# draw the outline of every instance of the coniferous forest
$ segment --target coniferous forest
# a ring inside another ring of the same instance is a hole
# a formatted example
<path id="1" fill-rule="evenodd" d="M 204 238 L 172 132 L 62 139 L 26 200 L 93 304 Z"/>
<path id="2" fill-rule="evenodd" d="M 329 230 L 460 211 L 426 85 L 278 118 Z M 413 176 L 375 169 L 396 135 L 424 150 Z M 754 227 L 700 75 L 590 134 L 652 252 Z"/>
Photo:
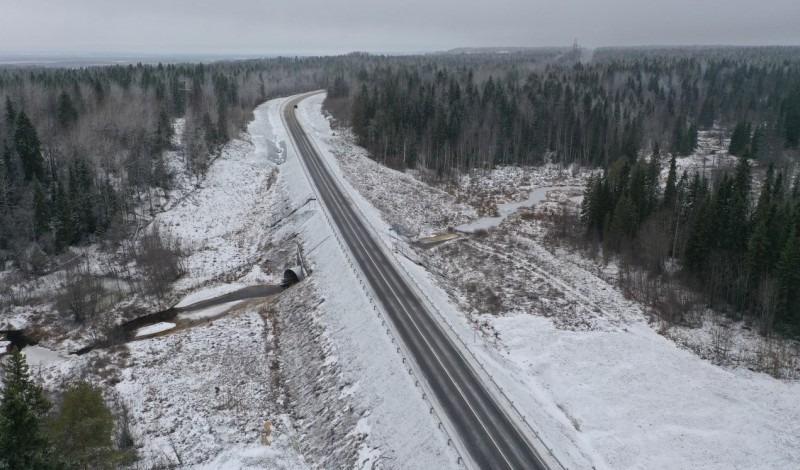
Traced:
<path id="1" fill-rule="evenodd" d="M 358 140 L 380 162 L 399 168 L 416 168 L 434 180 L 446 180 L 466 171 L 503 165 L 576 164 L 604 170 L 588 181 L 580 216 L 585 239 L 645 271 L 649 277 L 675 278 L 701 295 L 706 304 L 733 317 L 755 323 L 762 333 L 776 331 L 793 336 L 800 334 L 800 203 L 796 162 L 800 137 L 800 48 L 599 49 L 589 61 L 563 51 L 542 50 L 532 53 L 403 58 L 372 60 L 337 77 L 329 95 L 329 109 L 337 117 L 350 123 Z M 675 158 L 693 153 L 700 132 L 713 129 L 730 138 L 728 153 L 739 157 L 735 169 L 691 174 L 677 172 Z M 681 309 L 661 308 L 662 316 L 673 322 L 686 321 Z M 669 162 L 667 179 L 661 179 L 661 168 Z"/>
<path id="2" fill-rule="evenodd" d="M 350 121 L 361 144 L 367 147 L 376 158 L 396 167 L 414 168 L 419 166 L 436 171 L 439 178 L 469 169 L 502 165 L 532 165 L 548 162 L 608 167 L 621 155 L 633 160 L 656 147 L 680 155 L 688 155 L 696 146 L 698 131 L 717 125 L 732 129 L 739 122 L 745 128 L 739 133 L 754 135 L 753 158 L 777 159 L 786 147 L 797 147 L 800 136 L 800 59 L 797 48 L 725 48 L 677 50 L 599 49 L 587 63 L 576 59 L 568 53 L 556 54 L 547 50 L 534 53 L 385 58 L 354 65 L 331 87 L 332 110 L 338 110 L 335 100 L 344 98 L 348 104 L 338 116 Z"/>
<path id="3" fill-rule="evenodd" d="M 397 168 L 412 168 L 432 183 L 449 181 L 464 172 L 504 165 L 573 164 L 603 170 L 588 182 L 581 215 L 583 233 L 572 234 L 657 276 L 676 277 L 699 292 L 708 304 L 737 318 L 757 322 L 761 331 L 800 335 L 800 213 L 796 164 L 800 139 L 800 49 L 787 47 L 762 48 L 598 49 L 591 56 L 566 49 L 538 49 L 498 53 L 458 53 L 417 56 L 378 56 L 358 53 L 326 58 L 252 60 L 203 64 L 137 65 L 66 69 L 0 68 L 0 143 L 0 258 L 34 277 L 54 266 L 50 258 L 72 245 L 123 239 L 135 233 L 154 194 L 169 191 L 173 177 L 162 156 L 171 146 L 174 122 L 184 119 L 181 146 L 187 172 L 201 176 L 223 145 L 245 128 L 254 107 L 271 97 L 320 88 L 328 88 L 326 107 L 337 120 L 350 125 L 359 143 L 379 162 Z M 728 152 L 740 158 L 736 168 L 688 175 L 676 170 L 675 158 L 692 154 L 702 132 L 713 130 L 729 139 Z M 673 161 L 667 178 L 661 178 L 661 167 Z"/>
<path id="4" fill-rule="evenodd" d="M 170 149 L 175 119 L 184 119 L 181 145 L 186 172 L 201 176 L 222 146 L 246 127 L 255 106 L 272 97 L 325 86 L 322 59 L 277 59 L 199 64 L 109 66 L 72 69 L 26 68 L 0 68 L 0 98 L 3 108 L 0 124 L 1 159 L 0 166 L 0 262 L 10 261 L 32 276 L 47 271 L 51 257 L 69 246 L 109 238 L 123 239 L 135 231 L 144 215 L 136 209 L 147 206 L 154 193 L 169 191 L 174 176 L 165 165 L 163 151 Z"/>

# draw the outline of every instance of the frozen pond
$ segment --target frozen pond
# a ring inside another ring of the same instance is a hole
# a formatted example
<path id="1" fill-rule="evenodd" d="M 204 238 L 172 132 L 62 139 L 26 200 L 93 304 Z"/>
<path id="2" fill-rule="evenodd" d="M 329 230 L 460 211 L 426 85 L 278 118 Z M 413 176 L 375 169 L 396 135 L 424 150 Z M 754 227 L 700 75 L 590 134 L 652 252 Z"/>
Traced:
<path id="1" fill-rule="evenodd" d="M 504 203 L 497 206 L 499 216 L 493 217 L 483 217 L 472 222 L 455 227 L 456 230 L 463 232 L 473 232 L 481 229 L 485 230 L 499 226 L 507 217 L 513 214 L 522 207 L 531 207 L 545 200 L 548 192 L 553 190 L 566 191 L 576 189 L 583 189 L 582 187 L 574 186 L 549 186 L 536 189 L 530 192 L 526 200 L 520 201 Z"/>

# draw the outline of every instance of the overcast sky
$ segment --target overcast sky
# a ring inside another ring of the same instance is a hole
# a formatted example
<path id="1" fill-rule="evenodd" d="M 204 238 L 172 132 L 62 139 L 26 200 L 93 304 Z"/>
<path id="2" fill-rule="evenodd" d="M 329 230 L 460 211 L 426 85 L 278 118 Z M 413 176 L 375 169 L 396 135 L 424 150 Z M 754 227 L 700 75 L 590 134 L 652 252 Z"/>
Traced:
<path id="1" fill-rule="evenodd" d="M 480 46 L 536 46 L 571 45 L 575 38 L 584 46 L 706 44 L 800 44 L 800 0 L 536 0 L 395 0 L 389 3 L 376 0 L 125 0 L 0 0 L 0 52 L 88 52 L 321 54 L 342 53 L 356 50 L 375 52 L 416 52 Z"/>

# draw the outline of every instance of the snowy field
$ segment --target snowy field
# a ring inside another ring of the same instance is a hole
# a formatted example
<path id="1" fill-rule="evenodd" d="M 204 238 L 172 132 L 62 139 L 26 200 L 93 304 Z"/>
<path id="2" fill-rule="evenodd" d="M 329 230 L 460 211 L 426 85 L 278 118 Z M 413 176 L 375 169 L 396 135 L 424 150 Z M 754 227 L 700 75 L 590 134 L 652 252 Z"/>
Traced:
<path id="1" fill-rule="evenodd" d="M 277 99 L 258 107 L 247 132 L 227 146 L 202 180 L 179 176 L 179 191 L 154 203 L 161 211 L 152 222 L 177 235 L 191 251 L 185 262 L 188 271 L 168 297 L 182 307 L 256 284 L 277 282 L 299 246 L 313 274 L 305 281 L 270 299 L 243 301 L 183 314 L 179 321 L 198 320 L 194 326 L 167 331 L 157 324 L 145 331 L 156 336 L 76 357 L 64 353 L 79 342 L 68 340 L 24 349 L 34 372 L 47 386 L 82 377 L 111 386 L 110 403 L 127 407 L 142 469 L 162 465 L 209 469 L 270 468 L 457 468 L 457 456 L 364 291 L 318 202 L 291 144 L 286 155 L 274 159 L 275 149 L 288 140 L 279 112 L 287 99 Z M 577 207 L 588 170 L 550 166 L 539 169 L 507 167 L 468 175 L 441 189 L 372 162 L 345 129 L 333 130 L 321 110 L 322 94 L 300 103 L 299 116 L 350 197 L 387 247 L 397 248 L 397 261 L 436 310 L 436 317 L 492 382 L 504 406 L 520 414 L 566 468 L 760 468 L 796 468 L 800 460 L 800 384 L 735 366 L 716 366 L 690 346 L 707 341 L 711 329 L 656 331 L 639 304 L 625 298 L 614 286 L 615 266 L 599 264 L 545 243 L 541 217 L 564 206 Z M 450 241 L 429 250 L 415 250 L 409 242 L 496 215 L 503 217 L 485 233 Z M 712 160 L 730 162 L 712 136 L 702 135 L 698 155 L 679 161 L 680 168 L 701 168 Z M 29 326 L 46 317 L 39 306 L 16 309 L 3 320 L 7 325 Z M 99 273 L 107 262 L 95 248 L 81 249 Z M 61 274 L 55 273 L 31 288 L 46 292 L 57 288 Z M 271 446 L 261 445 L 264 421 L 272 421 Z M 169 153 L 167 162 L 176 173 L 182 171 L 179 153 Z M 752 342 L 746 334 L 737 334 L 733 341 Z"/>
<path id="2" fill-rule="evenodd" d="M 142 446 L 139 452 L 143 463 L 204 468 L 277 468 L 284 469 L 307 468 L 303 458 L 293 449 L 291 423 L 273 397 L 268 356 L 270 347 L 262 317 L 252 309 L 217 320 L 211 324 L 148 340 L 129 343 L 130 356 L 121 372 L 116 389 L 131 411 L 131 425 Z M 260 445 L 263 422 L 269 419 L 275 424 L 271 447 Z"/>
<path id="3" fill-rule="evenodd" d="M 400 256 L 399 260 L 439 310 L 442 321 L 450 325 L 521 411 L 568 468 L 776 468 L 796 468 L 800 463 L 800 384 L 739 367 L 718 367 L 660 334 L 649 323 L 641 305 L 626 299 L 613 284 L 613 267 L 595 266 L 577 255 L 544 244 L 536 212 L 580 203 L 580 191 L 549 192 L 538 208 L 509 218 L 487 236 L 445 244 L 432 250 L 416 252 L 425 266 L 417 265 Z M 322 98 L 313 98 L 301 104 L 301 110 L 314 125 L 313 136 L 355 201 L 388 246 L 401 242 L 393 238 L 389 226 L 398 224 L 417 228 L 426 235 L 447 230 L 444 220 L 475 220 L 478 213 L 490 215 L 498 204 L 526 199 L 531 190 L 547 186 L 581 186 L 587 173 L 581 170 L 565 171 L 550 167 L 539 170 L 507 168 L 465 176 L 458 186 L 421 206 L 412 195 L 422 182 L 369 161 L 364 150 L 356 147 L 345 131 L 331 131 L 328 121 L 319 118 Z M 679 162 L 679 166 L 690 171 L 707 165 L 733 162 L 708 135 L 703 137 L 698 153 Z M 467 201 L 479 210 L 462 208 Z M 454 214 L 432 219 L 429 214 Z"/>
<path id="4" fill-rule="evenodd" d="M 234 302 L 178 315 L 183 327 L 172 330 L 173 322 L 161 322 L 138 330 L 140 337 L 124 346 L 73 357 L 43 348 L 27 348 L 35 374 L 49 387 L 80 377 L 113 386 L 107 397 L 117 407 L 126 406 L 142 469 L 168 465 L 184 468 L 225 469 L 252 468 L 456 468 L 457 457 L 406 367 L 370 304 L 322 212 L 291 145 L 280 165 L 266 157 L 288 138 L 280 116 L 284 99 L 271 101 L 258 108 L 246 134 L 226 147 L 195 187 L 176 202 L 167 200 L 153 222 L 177 235 L 191 250 L 185 261 L 188 273 L 178 281 L 171 296 L 181 307 L 260 283 L 275 283 L 300 246 L 314 273 L 308 280 L 271 299 Z M 261 444 L 264 421 L 272 421 L 271 446 Z M 47 343 L 58 351 L 64 345 Z"/>

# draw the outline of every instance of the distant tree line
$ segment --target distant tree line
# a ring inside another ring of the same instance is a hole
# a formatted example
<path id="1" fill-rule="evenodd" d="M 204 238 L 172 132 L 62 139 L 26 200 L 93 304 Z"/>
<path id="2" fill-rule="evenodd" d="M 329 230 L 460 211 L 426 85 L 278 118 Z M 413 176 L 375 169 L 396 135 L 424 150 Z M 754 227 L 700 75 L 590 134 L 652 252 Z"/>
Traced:
<path id="1" fill-rule="evenodd" d="M 797 148 L 800 131 L 800 51 L 796 48 L 724 48 L 680 50 L 600 50 L 591 63 L 572 62 L 556 56 L 522 52 L 502 55 L 469 54 L 452 56 L 406 57 L 361 57 L 361 63 L 345 68 L 328 100 L 337 117 L 351 124 L 358 139 L 375 158 L 392 166 L 433 170 L 441 177 L 476 168 L 510 164 L 526 165 L 553 162 L 609 167 L 620 155 L 632 159 L 651 150 L 659 143 L 677 155 L 688 155 L 696 148 L 699 130 L 712 128 L 716 123 L 725 130 L 740 121 L 746 126 L 739 134 L 755 134 L 757 145 L 750 150 L 754 157 L 777 160 L 786 148 Z M 335 103 L 345 100 L 347 107 Z"/>

